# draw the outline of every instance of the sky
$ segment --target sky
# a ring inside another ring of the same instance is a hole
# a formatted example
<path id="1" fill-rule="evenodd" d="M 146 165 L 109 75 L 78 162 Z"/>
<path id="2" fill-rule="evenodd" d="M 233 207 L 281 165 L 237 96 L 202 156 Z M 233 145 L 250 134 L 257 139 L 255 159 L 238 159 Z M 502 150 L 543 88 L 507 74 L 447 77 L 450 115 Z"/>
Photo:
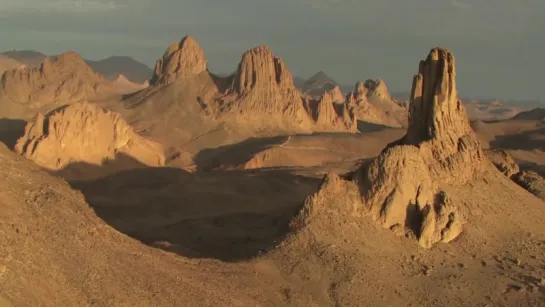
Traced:
<path id="1" fill-rule="evenodd" d="M 413 74 L 417 72 L 419 60 L 424 59 L 431 48 L 439 46 L 449 48 L 456 56 L 458 88 L 461 96 L 545 101 L 545 0 L 539 0 L 249 0 L 0 0 L 0 50 L 29 49 L 53 55 L 72 49 L 86 58 L 95 60 L 115 55 L 130 56 L 150 66 L 162 55 L 169 44 L 189 34 L 195 37 L 204 49 L 212 72 L 227 73 L 234 71 L 244 51 L 261 44 L 269 45 L 276 55 L 282 57 L 294 76 L 307 77 L 322 70 L 341 84 L 354 84 L 359 80 L 383 78 L 392 92 L 409 91 Z"/>

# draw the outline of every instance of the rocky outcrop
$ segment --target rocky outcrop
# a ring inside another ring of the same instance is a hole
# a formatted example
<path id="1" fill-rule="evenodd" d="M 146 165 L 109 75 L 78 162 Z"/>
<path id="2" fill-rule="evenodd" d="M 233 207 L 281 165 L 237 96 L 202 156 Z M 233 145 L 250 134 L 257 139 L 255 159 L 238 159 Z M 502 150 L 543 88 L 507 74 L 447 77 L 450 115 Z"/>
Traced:
<path id="1" fill-rule="evenodd" d="M 165 85 L 175 82 L 177 79 L 199 74 L 203 72 L 207 71 L 207 61 L 203 50 L 195 39 L 191 36 L 187 35 L 180 42 L 171 44 L 167 49 L 162 58 L 157 61 L 155 67 L 153 76 L 149 83 L 152 85 L 160 84 Z"/>
<path id="2" fill-rule="evenodd" d="M 118 154 L 126 155 L 146 165 L 153 166 L 164 166 L 165 160 L 163 149 L 161 145 L 139 136 L 122 118 L 119 114 L 107 111 L 94 104 L 83 102 L 59 108 L 46 115 L 39 113 L 34 120 L 29 122 L 26 127 L 24 136 L 19 139 L 15 147 L 15 151 L 33 161 L 38 165 L 50 170 L 59 170 L 73 163 L 82 163 L 100 165 L 108 160 L 114 160 Z"/>
<path id="3" fill-rule="evenodd" d="M 335 128 L 342 130 L 356 131 L 357 127 L 356 117 L 346 102 L 339 102 L 339 94 L 340 92 L 337 87 L 338 92 L 335 89 L 325 92 L 320 99 L 316 102 L 316 106 L 312 109 L 315 123 L 319 126 Z"/>
<path id="4" fill-rule="evenodd" d="M 505 150 L 497 149 L 489 149 L 484 151 L 485 154 L 489 161 L 491 161 L 498 170 L 506 176 L 510 178 L 515 174 L 519 173 L 520 169 L 518 164 L 514 160 Z"/>
<path id="5" fill-rule="evenodd" d="M 517 184 L 539 198 L 545 200 L 545 179 L 539 174 L 533 171 L 521 171 L 519 166 L 509 154 L 504 150 L 486 150 L 485 153 L 487 157 L 499 171 L 512 180 Z"/>
<path id="6" fill-rule="evenodd" d="M 284 123 L 300 127 L 304 129 L 310 129 L 312 124 L 311 117 L 306 106 L 307 101 L 294 86 L 292 76 L 282 59 L 273 55 L 272 51 L 267 46 L 259 46 L 244 52 L 236 72 L 232 77 L 232 82 L 225 95 L 219 99 L 223 115 L 228 116 L 236 115 L 237 120 L 243 118 L 250 121 L 263 120 L 263 116 L 270 115 L 281 118 Z"/>
<path id="7" fill-rule="evenodd" d="M 545 201 L 545 178 L 539 174 L 535 172 L 531 171 L 523 171 L 518 173 L 511 177 L 513 181 L 539 198 Z"/>
<path id="8" fill-rule="evenodd" d="M 353 180 L 358 184 L 361 202 L 348 204 L 348 211 L 359 216 L 369 216 L 385 228 L 389 228 L 399 234 L 416 237 L 422 247 L 428 248 L 438 242 L 450 242 L 462 232 L 464 223 L 464 212 L 441 187 L 444 183 L 451 186 L 462 185 L 481 176 L 486 169 L 485 156 L 475 135 L 471 129 L 464 109 L 457 97 L 455 64 L 453 55 L 446 49 L 435 48 L 431 50 L 426 60 L 420 63 L 419 73 L 414 77 L 409 113 L 408 131 L 403 138 L 387 146 L 375 160 L 354 173 Z M 318 193 L 319 197 L 312 197 L 306 202 L 303 214 L 313 211 L 311 206 L 324 206 L 318 200 L 328 198 Z M 327 187 L 327 179 L 322 190 L 335 189 Z"/>
<path id="9" fill-rule="evenodd" d="M 365 122 L 393 127 L 399 127 L 403 126 L 397 118 L 386 111 L 382 106 L 371 103 L 368 98 L 369 91 L 365 84 L 361 81 L 356 83 L 354 91 L 349 93 L 346 97 L 346 101 L 349 107 L 355 115 L 357 119 Z"/>
<path id="10" fill-rule="evenodd" d="M 374 97 L 391 101 L 395 101 L 394 100 L 390 94 L 386 83 L 381 79 L 372 80 L 374 79 L 369 79 L 365 81 L 364 86 L 367 91 L 367 95 L 371 98 Z"/>
<path id="11" fill-rule="evenodd" d="M 339 86 L 335 86 L 332 90 L 328 91 L 327 91 L 323 94 L 327 94 L 330 95 L 333 101 L 334 102 L 338 103 L 342 103 L 346 102 L 345 97 L 342 92 Z"/>
<path id="12" fill-rule="evenodd" d="M 102 76 L 94 72 L 78 54 L 74 52 L 66 52 L 54 58 L 46 57 L 39 68 L 25 68 L 6 71 L 2 77 L 1 84 L 2 94 L 3 98 L 12 102 L 24 104 L 32 106 L 37 105 L 41 106 L 51 104 L 63 103 L 63 104 L 88 100 L 94 97 L 100 92 L 106 88 Z"/>

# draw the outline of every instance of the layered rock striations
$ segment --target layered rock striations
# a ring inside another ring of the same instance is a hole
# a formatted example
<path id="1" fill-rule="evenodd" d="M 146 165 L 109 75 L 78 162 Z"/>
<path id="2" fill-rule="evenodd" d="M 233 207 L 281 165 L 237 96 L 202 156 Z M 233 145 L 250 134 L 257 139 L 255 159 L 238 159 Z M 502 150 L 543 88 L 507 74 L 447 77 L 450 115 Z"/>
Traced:
<path id="1" fill-rule="evenodd" d="M 485 156 L 475 135 L 471 129 L 464 109 L 457 97 L 455 63 L 453 55 L 446 49 L 435 48 L 431 50 L 426 60 L 420 63 L 419 72 L 414 78 L 409 113 L 408 131 L 403 138 L 387 146 L 375 160 L 354 173 L 354 180 L 359 187 L 360 200 L 353 200 L 345 206 L 352 214 L 360 216 L 369 216 L 385 228 L 389 228 L 399 234 L 416 237 L 420 245 L 427 248 L 438 242 L 449 242 L 458 236 L 462 231 L 464 223 L 464 212 L 440 186 L 446 185 L 453 186 L 462 185 L 482 176 L 486 169 Z M 341 179 L 330 178 L 326 180 L 320 191 L 308 199 L 300 216 L 296 219 L 299 225 L 312 217 L 313 212 L 317 212 L 318 208 L 328 206 L 319 202 L 324 199 L 332 199 L 323 193 L 343 193 L 337 183 L 335 188 L 330 186 Z"/>
<path id="2" fill-rule="evenodd" d="M 243 119 L 251 121 L 264 120 L 263 116 L 270 115 L 276 116 L 266 120 L 272 122 L 276 121 L 273 125 L 292 125 L 306 129 L 311 129 L 312 119 L 307 108 L 307 101 L 294 86 L 292 76 L 282 59 L 273 55 L 271 49 L 265 46 L 259 46 L 246 51 L 243 55 L 236 72 L 232 77 L 232 81 L 226 95 L 220 98 L 220 104 L 224 106 L 222 110 L 226 116 L 236 115 L 237 119 Z"/>
<path id="3" fill-rule="evenodd" d="M 3 100 L 7 99 L 12 102 L 28 105 L 37 105 L 41 106 L 50 104 L 78 102 L 88 100 L 98 95 L 98 93 L 105 89 L 105 84 L 102 76 L 94 72 L 78 54 L 74 52 L 66 52 L 54 58 L 46 57 L 39 68 L 30 68 L 26 67 L 7 71 L 3 74 L 1 82 L 1 94 Z"/>
<path id="4" fill-rule="evenodd" d="M 105 110 L 94 104 L 83 102 L 59 108 L 46 115 L 39 113 L 34 120 L 29 122 L 26 127 L 24 136 L 19 139 L 15 147 L 15 151 L 33 161 L 38 165 L 50 170 L 60 170 L 73 163 L 84 163 L 96 165 L 100 165 L 109 160 L 114 160 L 118 154 L 126 155 L 148 166 L 162 166 L 165 162 L 164 151 L 161 145 L 140 136 L 125 122 L 119 114 Z"/>

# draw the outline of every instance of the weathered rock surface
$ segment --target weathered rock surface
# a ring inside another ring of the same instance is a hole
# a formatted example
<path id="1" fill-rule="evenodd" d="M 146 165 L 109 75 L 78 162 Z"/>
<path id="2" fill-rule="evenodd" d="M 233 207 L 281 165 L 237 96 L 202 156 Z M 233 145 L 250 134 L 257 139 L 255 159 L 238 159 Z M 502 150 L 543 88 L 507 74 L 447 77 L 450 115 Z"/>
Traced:
<path id="1" fill-rule="evenodd" d="M 19 139 L 15 147 L 15 151 L 33 161 L 38 165 L 49 170 L 59 170 L 73 163 L 84 163 L 96 165 L 100 165 L 107 160 L 114 160 L 118 154 L 129 156 L 143 164 L 151 166 L 160 166 L 165 164 L 164 152 L 161 145 L 140 136 L 123 120 L 119 114 L 107 111 L 94 104 L 84 102 L 62 107 L 45 115 L 39 113 L 34 120 L 27 124 L 24 136 Z"/>
<path id="2" fill-rule="evenodd" d="M 519 166 L 509 154 L 504 150 L 489 149 L 484 151 L 487 158 L 493 163 L 496 168 L 506 176 L 510 178 L 514 175 L 520 172 Z"/>
<path id="3" fill-rule="evenodd" d="M 356 117 L 346 102 L 339 102 L 339 98 L 340 91 L 337 87 L 330 91 L 325 92 L 320 99 L 316 102 L 316 106 L 312 108 L 314 119 L 317 125 L 327 128 L 328 127 L 336 128 L 342 130 L 356 131 L 357 127 Z"/>
<path id="4" fill-rule="evenodd" d="M 545 178 L 539 174 L 535 172 L 531 171 L 523 171 L 511 176 L 512 180 L 531 193 L 544 200 L 545 200 Z"/>
<path id="5" fill-rule="evenodd" d="M 293 84 L 293 80 L 291 74 L 287 69 L 282 59 L 275 57 L 270 49 L 265 46 L 258 46 L 244 53 L 229 89 L 229 93 L 225 98 L 224 102 L 227 110 L 246 115 L 251 116 L 257 113 L 261 115 L 270 114 L 274 114 L 277 116 L 290 118 L 295 120 L 302 125 L 309 125 L 311 121 L 305 109 L 305 101 Z"/>
<path id="6" fill-rule="evenodd" d="M 395 127 L 401 127 L 406 126 L 406 111 L 402 107 L 395 103 L 393 99 L 389 93 L 384 81 L 380 80 L 367 80 L 365 83 L 360 81 L 356 83 L 354 91 L 350 93 L 346 96 L 346 101 L 359 120 L 380 125 Z"/>
<path id="7" fill-rule="evenodd" d="M 369 79 L 365 81 L 364 86 L 367 89 L 368 95 L 372 97 L 376 97 L 380 99 L 386 99 L 392 101 L 394 100 L 390 94 L 387 86 L 384 80 L 380 79 L 372 80 L 374 79 Z"/>
<path id="8" fill-rule="evenodd" d="M 346 97 L 346 101 L 349 107 L 355 115 L 357 119 L 363 121 L 376 124 L 381 125 L 396 127 L 401 127 L 400 123 L 392 117 L 388 116 L 384 110 L 374 105 L 369 103 L 367 99 L 367 90 L 365 87 L 363 82 L 358 82 L 355 86 L 354 92 L 348 93 Z"/>
<path id="9" fill-rule="evenodd" d="M 198 74 L 207 71 L 207 61 L 203 50 L 195 39 L 191 36 L 187 35 L 178 43 L 174 43 L 169 46 L 162 58 L 157 61 L 155 67 L 153 76 L 149 83 L 153 85 L 160 84 L 166 85 L 173 83 L 178 79 Z"/>
<path id="10" fill-rule="evenodd" d="M 481 176 L 486 169 L 485 156 L 470 126 L 464 109 L 457 95 L 454 56 L 446 49 L 435 48 L 431 50 L 426 60 L 420 63 L 419 73 L 414 77 L 409 113 L 409 120 L 407 133 L 403 138 L 387 146 L 376 160 L 356 171 L 353 178 L 358 184 L 362 202 L 347 204 L 351 213 L 362 216 L 367 215 L 386 228 L 390 228 L 398 234 L 416 237 L 422 247 L 428 248 L 438 242 L 450 242 L 462 232 L 464 222 L 464 212 L 451 200 L 446 192 L 441 189 L 441 185 L 462 185 Z M 304 212 L 310 212 L 309 206 L 319 206 L 315 197 L 306 202 Z M 353 95 L 355 99 L 361 94 L 361 83 Z M 321 195 L 320 199 L 327 198 Z"/>
<path id="11" fill-rule="evenodd" d="M 55 58 L 46 57 L 39 68 L 25 68 L 6 71 L 2 77 L 0 96 L 12 102 L 24 104 L 31 106 L 38 105 L 42 106 L 50 104 L 78 102 L 94 98 L 100 92 L 106 88 L 102 76 L 94 72 L 78 54 L 74 52 L 66 52 Z"/>
<path id="12" fill-rule="evenodd" d="M 519 166 L 509 154 L 504 150 L 486 150 L 485 153 L 487 157 L 494 165 L 497 169 L 520 186 L 541 199 L 545 200 L 545 179 L 539 174 L 533 171 L 521 171 Z"/>

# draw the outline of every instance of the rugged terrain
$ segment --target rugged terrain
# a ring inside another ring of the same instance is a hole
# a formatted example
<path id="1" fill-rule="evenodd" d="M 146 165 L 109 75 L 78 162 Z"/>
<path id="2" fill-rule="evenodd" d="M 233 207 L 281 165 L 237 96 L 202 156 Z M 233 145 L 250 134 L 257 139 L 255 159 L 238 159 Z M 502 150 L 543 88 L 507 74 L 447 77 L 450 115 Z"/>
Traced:
<path id="1" fill-rule="evenodd" d="M 0 121 L 0 140 L 11 147 L 0 146 L 0 185 L 11 188 L 0 191 L 3 215 L 0 224 L 0 301 L 18 305 L 243 306 L 544 306 L 545 299 L 545 203 L 540 197 L 541 177 L 530 169 L 543 167 L 542 122 L 528 115 L 504 121 L 471 123 L 457 93 L 455 57 L 447 49 L 433 48 L 413 79 L 409 108 L 391 109 L 376 102 L 390 101 L 383 81 L 361 82 L 345 100 L 336 87 L 313 99 L 297 90 L 285 63 L 263 45 L 244 52 L 235 74 L 221 78 L 209 72 L 204 52 L 191 36 L 172 44 L 158 61 L 148 87 L 116 99 L 59 100 L 54 109 L 34 116 Z M 359 123 L 355 108 L 358 98 L 385 116 L 404 109 L 406 122 L 397 129 L 373 122 Z M 25 78 L 42 70 L 26 70 Z"/>

